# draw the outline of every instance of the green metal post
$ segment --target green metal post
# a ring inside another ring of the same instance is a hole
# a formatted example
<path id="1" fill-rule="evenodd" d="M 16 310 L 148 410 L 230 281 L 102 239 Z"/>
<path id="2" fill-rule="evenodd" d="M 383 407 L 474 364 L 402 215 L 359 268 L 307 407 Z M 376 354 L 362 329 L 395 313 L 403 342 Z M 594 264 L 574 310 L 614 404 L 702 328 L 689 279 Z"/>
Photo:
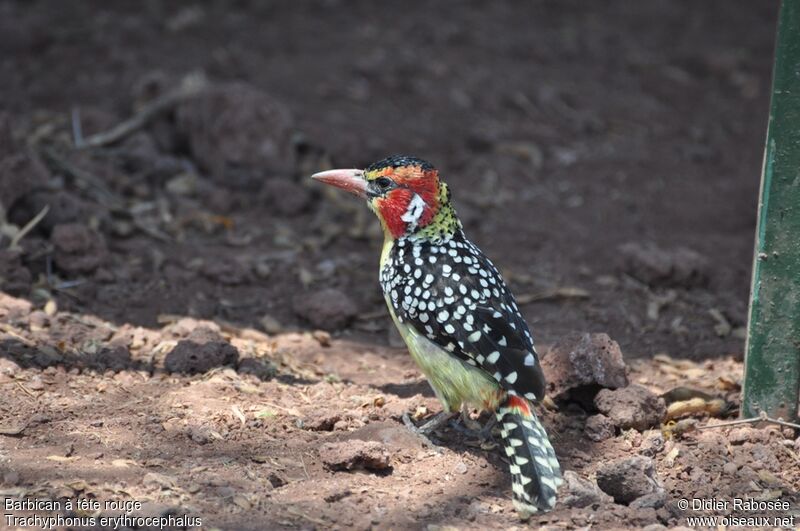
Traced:
<path id="1" fill-rule="evenodd" d="M 783 0 L 779 16 L 771 104 L 761 184 L 746 351 L 742 417 L 755 417 L 762 411 L 771 417 L 792 421 L 797 419 L 800 390 L 800 0 Z"/>

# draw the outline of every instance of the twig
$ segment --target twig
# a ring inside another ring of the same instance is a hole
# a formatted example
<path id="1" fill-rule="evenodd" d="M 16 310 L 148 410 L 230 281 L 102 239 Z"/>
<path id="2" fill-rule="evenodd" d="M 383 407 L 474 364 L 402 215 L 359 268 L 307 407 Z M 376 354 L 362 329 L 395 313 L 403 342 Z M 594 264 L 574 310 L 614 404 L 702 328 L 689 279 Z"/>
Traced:
<path id="1" fill-rule="evenodd" d="M 71 114 L 71 120 L 73 139 L 73 144 L 76 146 L 81 146 L 84 142 L 79 108 L 77 106 L 73 108 Z"/>
<path id="2" fill-rule="evenodd" d="M 51 287 L 56 290 L 60 291 L 68 289 L 75 287 L 85 283 L 87 281 L 84 279 L 74 279 L 76 280 L 63 281 L 56 285 Z"/>
<path id="3" fill-rule="evenodd" d="M 206 89 L 208 82 L 202 74 L 194 74 L 186 77 L 179 87 L 160 96 L 145 105 L 134 115 L 107 131 L 95 134 L 85 138 L 79 145 L 74 146 L 79 149 L 103 146 L 117 142 L 146 125 L 151 120 L 168 109 L 183 101 L 192 98 Z"/>
<path id="4" fill-rule="evenodd" d="M 300 458 L 303 470 L 307 480 L 310 480 L 310 477 L 306 466 L 303 458 L 302 454 L 300 454 Z"/>
<path id="5" fill-rule="evenodd" d="M 793 423 L 785 421 L 781 419 L 774 419 L 767 417 L 766 421 L 773 423 L 786 427 L 792 428 L 795 429 L 800 430 L 800 424 Z"/>
<path id="6" fill-rule="evenodd" d="M 11 325 L 4 323 L 0 323 L 0 331 L 1 331 L 18 340 L 25 344 L 26 346 L 33 347 L 37 345 L 34 342 L 16 332 L 16 331 Z"/>
<path id="7" fill-rule="evenodd" d="M 124 205 L 121 199 L 112 193 L 100 179 L 64 159 L 52 148 L 48 146 L 41 146 L 39 151 L 53 169 L 64 173 L 73 178 L 76 186 L 83 191 L 92 196 L 93 199 L 102 204 L 107 204 L 113 210 L 124 211 Z"/>
<path id="8" fill-rule="evenodd" d="M 11 241 L 9 248 L 12 249 L 16 249 L 20 241 L 44 218 L 49 211 L 49 205 L 45 205 L 43 209 L 32 219 L 24 226 L 20 230 L 14 237 Z"/>
<path id="9" fill-rule="evenodd" d="M 741 419 L 730 421 L 723 422 L 716 424 L 707 424 L 703 426 L 698 426 L 695 428 L 699 430 L 703 429 L 707 429 L 725 427 L 747 424 L 751 424 L 759 422 L 766 419 L 756 418 L 749 418 L 747 419 Z"/>
<path id="10" fill-rule="evenodd" d="M 762 411 L 758 417 L 729 421 L 716 424 L 709 424 L 695 428 L 699 430 L 747 424 L 752 424 L 760 422 L 765 422 L 775 424 L 800 430 L 800 424 L 797 424 L 785 421 L 781 419 L 774 419 L 767 416 L 765 412 Z"/>
<path id="11" fill-rule="evenodd" d="M 37 398 L 37 395 L 36 395 L 22 384 L 18 381 L 16 383 L 19 388 L 23 390 L 26 394 L 35 399 Z"/>
<path id="12" fill-rule="evenodd" d="M 590 293 L 587 291 L 580 288 L 566 286 L 552 289 L 544 292 L 528 294 L 523 294 L 516 298 L 516 302 L 521 305 L 528 304 L 532 302 L 555 299 L 567 298 L 586 299 L 590 297 Z"/>

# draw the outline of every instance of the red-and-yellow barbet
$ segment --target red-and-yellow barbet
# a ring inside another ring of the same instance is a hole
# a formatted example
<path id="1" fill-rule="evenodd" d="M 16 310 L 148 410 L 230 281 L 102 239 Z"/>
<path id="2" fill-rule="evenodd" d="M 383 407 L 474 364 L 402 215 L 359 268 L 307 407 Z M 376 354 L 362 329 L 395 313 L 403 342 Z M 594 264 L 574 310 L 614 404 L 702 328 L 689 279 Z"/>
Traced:
<path id="1" fill-rule="evenodd" d="M 317 180 L 345 190 L 365 199 L 380 221 L 386 236 L 380 262 L 379 279 L 389 311 L 413 358 L 426 376 L 446 412 L 459 412 L 463 406 L 493 411 L 499 423 L 512 477 L 513 503 L 522 518 L 554 508 L 558 486 L 562 481 L 560 467 L 545 430 L 532 410 L 531 403 L 544 397 L 545 381 L 527 324 L 497 269 L 478 247 L 467 239 L 451 202 L 450 191 L 431 163 L 412 157 L 392 156 L 371 165 L 366 170 L 346 169 L 325 171 L 311 176 Z"/>

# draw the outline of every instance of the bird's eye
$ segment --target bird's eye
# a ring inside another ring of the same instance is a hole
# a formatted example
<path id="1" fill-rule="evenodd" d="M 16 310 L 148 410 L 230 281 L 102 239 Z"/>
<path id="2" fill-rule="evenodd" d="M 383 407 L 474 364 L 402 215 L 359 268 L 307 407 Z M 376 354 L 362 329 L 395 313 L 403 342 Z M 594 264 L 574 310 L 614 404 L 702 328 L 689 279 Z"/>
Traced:
<path id="1" fill-rule="evenodd" d="M 393 182 L 392 180 L 386 177 L 380 177 L 375 180 L 376 185 L 380 188 L 380 189 L 385 190 L 389 189 L 392 186 Z"/>

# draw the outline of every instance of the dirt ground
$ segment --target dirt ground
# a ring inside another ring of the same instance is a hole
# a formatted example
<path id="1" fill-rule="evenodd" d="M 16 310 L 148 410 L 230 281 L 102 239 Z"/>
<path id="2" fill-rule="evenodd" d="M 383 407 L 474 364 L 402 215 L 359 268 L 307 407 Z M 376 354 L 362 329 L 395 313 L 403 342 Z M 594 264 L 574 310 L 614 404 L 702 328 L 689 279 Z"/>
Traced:
<path id="1" fill-rule="evenodd" d="M 758 182 L 768 107 L 776 2 L 516 2 L 446 1 L 422 4 L 359 1 L 37 2 L 1 0 L 0 10 L 0 493 L 4 498 L 134 500 L 142 503 L 136 514 L 195 515 L 205 528 L 238 529 L 458 529 L 523 528 L 510 505 L 510 478 L 497 445 L 450 427 L 433 436 L 433 448 L 406 429 L 400 419 L 405 411 L 422 420 L 440 407 L 392 329 L 377 281 L 380 227 L 362 204 L 308 182 L 310 173 L 331 167 L 361 167 L 392 153 L 408 153 L 434 162 L 450 185 L 467 233 L 503 271 L 543 351 L 573 333 L 606 333 L 621 346 L 630 380 L 659 395 L 682 385 L 724 400 L 724 411 L 694 415 L 700 425 L 734 419 L 738 409 Z M 555 511 L 529 522 L 549 529 L 608 528 L 687 525 L 686 516 L 716 513 L 681 509 L 681 498 L 783 500 L 800 513 L 800 439 L 790 430 L 735 427 L 684 432 L 666 419 L 646 427 L 593 432 L 594 405 L 563 400 L 540 410 L 564 469 L 572 472 Z M 596 488 L 602 466 L 634 455 L 653 461 L 661 499 L 616 502 Z M 162 111 L 117 140 L 94 137 L 156 106 Z"/>

